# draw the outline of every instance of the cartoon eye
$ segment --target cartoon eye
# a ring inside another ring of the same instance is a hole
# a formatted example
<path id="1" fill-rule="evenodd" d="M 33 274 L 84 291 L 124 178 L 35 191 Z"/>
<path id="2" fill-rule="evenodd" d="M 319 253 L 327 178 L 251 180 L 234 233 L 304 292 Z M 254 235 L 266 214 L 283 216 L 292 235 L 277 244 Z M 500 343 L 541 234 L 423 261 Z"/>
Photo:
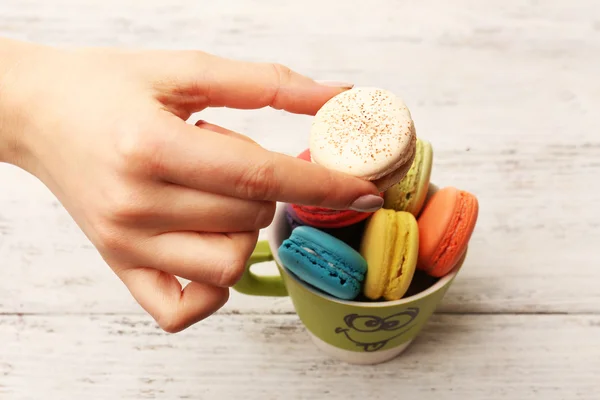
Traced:
<path id="1" fill-rule="evenodd" d="M 381 330 L 391 331 L 399 329 L 404 327 L 413 321 L 419 313 L 419 309 L 411 307 L 404 311 L 387 317 L 381 321 Z"/>
<path id="2" fill-rule="evenodd" d="M 357 314 L 350 314 L 344 318 L 346 325 L 350 328 L 355 330 L 359 332 L 372 332 L 377 331 L 381 329 L 381 325 L 383 320 L 380 317 L 367 315 L 362 316 Z"/>
<path id="3" fill-rule="evenodd" d="M 400 323 L 400 320 L 391 320 L 389 321 L 385 321 L 383 324 L 382 329 L 385 330 L 393 330 L 397 328 Z"/>

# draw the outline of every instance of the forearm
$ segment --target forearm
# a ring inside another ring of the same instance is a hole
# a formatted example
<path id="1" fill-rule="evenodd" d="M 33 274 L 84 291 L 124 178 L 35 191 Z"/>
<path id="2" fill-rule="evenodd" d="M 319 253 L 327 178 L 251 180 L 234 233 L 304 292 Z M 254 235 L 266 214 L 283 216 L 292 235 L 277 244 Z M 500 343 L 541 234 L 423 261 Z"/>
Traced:
<path id="1" fill-rule="evenodd" d="M 21 116 L 25 110 L 19 110 L 14 101 L 16 76 L 19 69 L 19 65 L 21 61 L 33 55 L 41 46 L 35 44 L 8 39 L 4 38 L 0 38 L 0 162 L 16 163 L 20 157 L 21 129 Z"/>

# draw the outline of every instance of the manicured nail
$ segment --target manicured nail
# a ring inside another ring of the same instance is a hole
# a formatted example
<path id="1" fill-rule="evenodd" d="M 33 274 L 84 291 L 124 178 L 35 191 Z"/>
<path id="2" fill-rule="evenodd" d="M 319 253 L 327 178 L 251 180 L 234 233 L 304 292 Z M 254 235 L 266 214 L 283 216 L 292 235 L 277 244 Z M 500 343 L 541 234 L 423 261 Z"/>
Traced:
<path id="1" fill-rule="evenodd" d="M 346 89 L 350 89 L 354 87 L 354 84 L 352 83 L 340 81 L 334 81 L 320 80 L 316 81 L 320 84 L 324 86 L 342 88 Z"/>
<path id="2" fill-rule="evenodd" d="M 368 194 L 370 195 L 365 195 L 360 197 L 356 200 L 350 205 L 350 209 L 355 211 L 362 212 L 374 212 L 381 208 L 384 204 L 384 200 L 381 196 L 374 195 Z"/>

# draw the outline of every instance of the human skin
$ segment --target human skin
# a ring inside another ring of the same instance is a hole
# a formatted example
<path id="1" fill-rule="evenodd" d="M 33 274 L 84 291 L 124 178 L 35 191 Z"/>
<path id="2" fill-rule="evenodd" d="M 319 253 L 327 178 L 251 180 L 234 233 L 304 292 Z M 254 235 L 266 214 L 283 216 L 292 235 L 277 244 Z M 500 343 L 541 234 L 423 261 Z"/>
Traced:
<path id="1" fill-rule="evenodd" d="M 372 212 L 383 205 L 375 186 L 369 182 L 266 149 L 239 133 L 200 120 L 195 126 L 186 122 L 191 114 L 212 107 L 251 109 L 269 107 L 312 116 L 326 101 L 352 85 L 318 83 L 279 64 L 240 62 L 197 51 L 131 50 L 104 48 L 64 49 L 0 38 L 0 161 L 11 163 L 34 175 L 51 190 L 140 305 L 168 332 L 178 332 L 211 315 L 228 301 L 229 288 L 237 282 L 256 243 L 259 230 L 271 224 L 276 201 Z M 184 289 L 175 276 L 191 280 Z"/>

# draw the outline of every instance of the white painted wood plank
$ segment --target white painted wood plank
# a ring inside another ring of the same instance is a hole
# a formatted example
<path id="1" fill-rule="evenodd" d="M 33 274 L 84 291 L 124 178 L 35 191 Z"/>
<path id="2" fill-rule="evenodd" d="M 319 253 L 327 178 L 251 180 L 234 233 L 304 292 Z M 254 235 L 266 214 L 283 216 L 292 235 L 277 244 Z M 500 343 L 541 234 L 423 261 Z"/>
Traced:
<path id="1" fill-rule="evenodd" d="M 375 366 L 351 366 L 328 359 L 314 348 L 303 328 L 293 316 L 246 316 L 215 317 L 180 334 L 170 336 L 159 331 L 147 318 L 111 316 L 97 317 L 31 316 L 22 318 L 13 316 L 0 316 L 0 396 L 3 400 L 48 399 L 135 399 L 158 398 L 181 399 L 284 399 L 375 399 L 400 397 L 410 399 L 596 399 L 600 389 L 600 319 L 596 316 L 435 316 L 418 339 L 404 354 L 389 363 Z"/>
<path id="2" fill-rule="evenodd" d="M 454 287 L 449 290 L 442 311 L 596 312 L 600 310 L 600 294 L 598 290 L 600 255 L 596 249 L 600 216 L 592 202 L 596 202 L 594 195 L 584 197 L 586 183 L 575 184 L 578 174 L 600 174 L 600 168 L 594 167 L 565 176 L 564 182 L 570 181 L 580 195 L 551 198 L 560 194 L 552 185 L 536 193 L 526 188 L 502 192 L 490 192 L 484 179 L 470 182 L 482 201 L 480 222 L 470 248 L 469 258 Z M 62 208 L 40 184 L 25 174 L 9 168 L 0 168 L 1 181 L 15 187 L 0 197 L 0 258 L 2 267 L 0 285 L 0 310 L 31 312 L 93 311 L 102 312 L 124 311 L 137 313 L 138 307 L 130 301 L 129 296 Z M 231 309 L 253 311 L 267 307 L 289 311 L 289 302 L 281 299 L 250 299 L 234 294 L 230 304 Z M 579 202 L 579 207 L 566 212 L 560 209 L 573 202 Z M 494 178 L 495 171 L 481 169 L 479 175 Z M 491 153 L 491 157 L 502 160 L 512 156 Z M 571 159 L 576 160 L 584 151 L 574 150 Z M 457 167 L 453 169 L 468 174 L 468 167 Z M 437 155 L 442 161 L 451 157 L 442 153 Z M 551 179 L 546 173 L 540 170 L 539 176 Z M 481 165 L 489 152 L 478 160 Z M 600 150 L 588 156 L 600 156 Z"/>
<path id="3" fill-rule="evenodd" d="M 435 151 L 434 181 L 455 185 L 478 194 L 482 213 L 465 268 L 440 309 L 451 312 L 599 312 L 600 253 L 596 249 L 600 234 L 600 192 L 591 188 L 600 171 L 600 122 L 595 111 L 600 101 L 600 82 L 596 77 L 600 62 L 600 19 L 596 0 L 539 2 L 505 1 L 484 2 L 431 0 L 416 3 L 377 1 L 359 7 L 315 0 L 293 5 L 274 1 L 205 1 L 179 0 L 167 2 L 57 0 L 53 2 L 4 0 L 0 3 L 0 34 L 55 44 L 197 48 L 236 58 L 280 61 L 316 78 L 350 80 L 362 85 L 379 85 L 395 91 L 405 98 L 413 112 L 419 134 L 433 143 Z M 41 312 L 141 312 L 54 199 L 34 179 L 9 167 L 0 166 L 0 311 Z M 248 134 L 270 149 L 292 154 L 304 149 L 310 118 L 266 110 L 250 111 L 208 110 L 202 117 Z M 251 299 L 234 295 L 226 310 L 244 312 L 292 310 L 287 299 Z"/>
<path id="4" fill-rule="evenodd" d="M 326 359 L 315 350 L 294 315 L 263 315 L 293 312 L 288 299 L 254 299 L 234 294 L 223 312 L 177 335 L 165 335 L 138 307 L 53 197 L 31 176 L 0 164 L 0 399 L 132 399 L 153 398 L 355 398 L 534 399 L 595 399 L 600 391 L 600 321 L 596 314 L 600 313 L 600 254 L 596 249 L 600 234 L 599 192 L 592 187 L 600 172 L 600 120 L 596 111 L 600 102 L 600 10 L 596 0 L 499 1 L 431 0 L 416 2 L 369 1 L 358 4 L 310 0 L 294 3 L 271 0 L 174 1 L 100 0 L 1 0 L 0 5 L 0 35 L 57 44 L 126 46 L 200 49 L 235 58 L 281 62 L 318 79 L 350 80 L 357 84 L 387 87 L 404 97 L 412 111 L 419 135 L 431 141 L 435 148 L 434 182 L 459 186 L 479 195 L 482 213 L 465 268 L 439 308 L 442 313 L 509 313 L 504 315 L 436 315 L 419 340 L 398 361 L 374 367 L 352 367 Z M 305 147 L 309 118 L 267 110 L 238 112 L 220 109 L 206 111 L 201 117 L 247 134 L 268 148 L 294 155 Z M 515 315 L 510 313 L 573 313 L 578 315 Z M 19 316 L 13 313 L 43 314 Z"/>

